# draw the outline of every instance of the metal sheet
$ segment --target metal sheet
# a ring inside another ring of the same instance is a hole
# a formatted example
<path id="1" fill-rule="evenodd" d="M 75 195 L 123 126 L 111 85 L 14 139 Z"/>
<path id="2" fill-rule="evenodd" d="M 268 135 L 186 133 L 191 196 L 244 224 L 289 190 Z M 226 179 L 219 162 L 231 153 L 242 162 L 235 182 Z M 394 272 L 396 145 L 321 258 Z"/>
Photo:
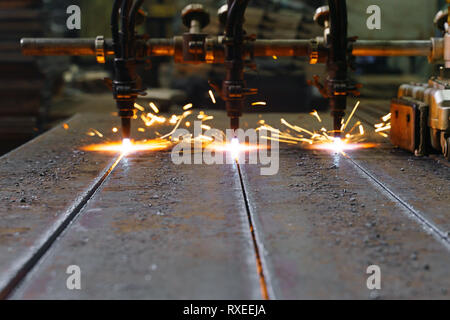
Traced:
<path id="1" fill-rule="evenodd" d="M 270 279 L 275 297 L 280 299 L 361 299 L 378 297 L 385 298 L 427 298 L 448 299 L 450 284 L 448 267 L 450 256 L 448 249 L 431 235 L 427 234 L 421 226 L 410 218 L 404 208 L 388 195 L 382 192 L 356 170 L 354 166 L 341 156 L 332 157 L 326 153 L 293 149 L 281 151 L 280 171 L 278 175 L 267 177 L 260 176 L 256 166 L 244 166 L 244 181 L 260 244 L 263 249 L 266 273 L 270 274 Z M 379 265 L 382 273 L 382 291 L 372 293 L 366 286 L 367 277 L 366 270 L 369 265 Z"/>
<path id="2" fill-rule="evenodd" d="M 124 159 L 81 213 L 79 217 L 49 252 L 43 261 L 29 276 L 13 298 L 18 299 L 182 299 L 260 299 L 261 295 L 254 254 L 242 195 L 236 169 L 231 166 L 173 165 L 168 152 L 161 152 L 130 156 Z M 69 291 L 66 286 L 67 275 L 65 271 L 69 265 L 79 265 L 82 273 L 82 290 Z"/>
<path id="3" fill-rule="evenodd" d="M 76 207 L 80 205 L 114 160 L 111 155 L 89 154 L 79 150 L 81 146 L 100 139 L 86 136 L 86 132 L 91 126 L 95 126 L 98 130 L 106 131 L 117 120 L 104 115 L 77 116 L 68 122 L 69 131 L 59 127 L 46 134 L 41 136 L 0 159 L 0 197 L 2 204 L 0 208 L 0 297 L 5 297 L 30 266 L 43 246 L 67 220 Z"/>
<path id="4" fill-rule="evenodd" d="M 413 209 L 417 211 L 438 228 L 443 235 L 450 231 L 450 168 L 428 157 L 416 157 L 410 153 L 390 147 L 373 150 L 360 150 L 357 152 L 349 152 L 349 155 L 359 164 L 369 171 L 374 177 L 380 181 L 403 200 L 410 204 Z"/>

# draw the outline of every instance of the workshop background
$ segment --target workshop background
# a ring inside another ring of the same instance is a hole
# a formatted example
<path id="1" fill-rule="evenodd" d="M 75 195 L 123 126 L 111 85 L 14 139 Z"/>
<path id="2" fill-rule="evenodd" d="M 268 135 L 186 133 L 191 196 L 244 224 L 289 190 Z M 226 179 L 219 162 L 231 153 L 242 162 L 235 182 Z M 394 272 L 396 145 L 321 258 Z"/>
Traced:
<path id="1" fill-rule="evenodd" d="M 87 111 L 110 112 L 116 107 L 103 80 L 110 75 L 111 64 L 98 65 L 93 57 L 26 57 L 20 54 L 19 39 L 23 37 L 94 37 L 98 35 L 110 36 L 110 0 L 0 0 L 0 91 L 2 97 L 0 107 L 0 154 L 7 152 L 49 129 L 77 112 Z M 437 32 L 432 23 L 435 13 L 444 6 L 445 1 L 401 0 L 392 1 L 370 0 L 348 0 L 350 35 L 366 39 L 428 39 Z M 267 59 L 257 59 L 258 70 L 246 74 L 250 86 L 260 88 L 259 98 L 268 102 L 269 108 L 257 112 L 307 112 L 313 108 L 322 110 L 328 106 L 315 89 L 307 85 L 307 80 L 312 79 L 313 75 L 322 73 L 321 67 L 309 65 L 305 59 L 287 58 L 277 60 Z M 172 59 L 158 58 L 152 59 L 152 69 L 142 72 L 145 86 L 153 89 L 148 98 L 157 101 L 163 110 L 188 102 L 200 108 L 223 108 L 223 104 L 211 105 L 208 95 L 208 79 L 222 79 L 223 67 L 207 65 L 174 65 Z M 263 39 L 311 38 L 322 34 L 322 29 L 314 24 L 312 18 L 315 10 L 324 1 L 298 0 L 255 1 L 251 1 L 246 17 L 246 31 Z M 354 76 L 363 83 L 362 98 L 374 99 L 388 106 L 391 98 L 395 96 L 399 84 L 411 81 L 424 81 L 431 73 L 431 67 L 424 58 L 359 58 Z M 146 0 L 144 6 L 150 14 L 148 22 L 142 27 L 153 37 L 170 37 L 185 30 L 179 18 L 181 10 L 190 1 L 174 0 Z M 66 8 L 72 4 L 78 4 L 82 10 L 82 30 L 69 31 L 66 27 Z M 365 26 L 367 17 L 366 8 L 373 3 L 382 7 L 382 30 L 368 30 Z M 215 14 L 223 1 L 199 1 L 205 4 L 212 15 L 211 23 L 205 30 L 209 33 L 220 33 L 220 25 Z"/>

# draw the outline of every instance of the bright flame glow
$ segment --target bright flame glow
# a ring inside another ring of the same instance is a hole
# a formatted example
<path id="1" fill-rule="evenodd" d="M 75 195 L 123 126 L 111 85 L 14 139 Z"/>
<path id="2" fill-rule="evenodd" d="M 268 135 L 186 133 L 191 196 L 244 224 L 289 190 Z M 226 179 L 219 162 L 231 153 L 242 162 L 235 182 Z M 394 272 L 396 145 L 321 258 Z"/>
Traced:
<path id="1" fill-rule="evenodd" d="M 130 139 L 123 139 L 122 144 L 122 153 L 127 154 L 131 152 L 132 148 L 132 144 Z"/>
<path id="2" fill-rule="evenodd" d="M 213 150 L 217 152 L 225 152 L 230 153 L 231 157 L 237 161 L 239 160 L 239 157 L 241 153 L 243 153 L 255 151 L 259 150 L 262 148 L 267 148 L 267 146 L 263 145 L 257 146 L 259 145 L 253 145 L 240 143 L 238 138 L 234 138 L 228 143 L 216 143 L 214 142 L 206 146 L 206 148 Z"/>
<path id="3" fill-rule="evenodd" d="M 317 150 L 324 150 L 331 151 L 335 153 L 341 153 L 345 151 L 351 150 L 362 149 L 373 148 L 377 146 L 376 144 L 372 143 L 352 143 L 350 142 L 346 139 L 337 138 L 333 138 L 333 141 L 325 143 L 311 145 L 309 148 Z"/>
<path id="4" fill-rule="evenodd" d="M 115 153 L 128 154 L 141 151 L 154 151 L 165 150 L 171 147 L 172 143 L 167 140 L 159 139 L 133 142 L 129 139 L 123 139 L 123 142 L 117 142 L 101 144 L 90 145 L 83 148 L 84 151 L 99 152 L 110 152 Z"/>
<path id="5" fill-rule="evenodd" d="M 233 158 L 237 159 L 239 158 L 240 148 L 240 144 L 238 138 L 233 138 L 230 145 L 230 151 Z"/>

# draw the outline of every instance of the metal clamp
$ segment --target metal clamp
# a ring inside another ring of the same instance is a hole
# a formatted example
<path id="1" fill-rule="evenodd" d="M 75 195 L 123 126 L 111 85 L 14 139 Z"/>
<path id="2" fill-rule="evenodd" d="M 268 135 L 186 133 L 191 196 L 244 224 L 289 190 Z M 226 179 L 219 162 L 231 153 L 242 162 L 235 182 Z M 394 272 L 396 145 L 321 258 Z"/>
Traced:
<path id="1" fill-rule="evenodd" d="M 319 60 L 319 46 L 317 41 L 316 40 L 312 40 L 314 41 L 311 41 L 311 50 L 309 58 L 310 60 L 310 64 L 317 64 Z"/>
<path id="2" fill-rule="evenodd" d="M 97 62 L 101 64 L 105 64 L 106 60 L 105 55 L 105 41 L 104 36 L 97 36 L 97 38 L 95 40 L 95 50 Z"/>

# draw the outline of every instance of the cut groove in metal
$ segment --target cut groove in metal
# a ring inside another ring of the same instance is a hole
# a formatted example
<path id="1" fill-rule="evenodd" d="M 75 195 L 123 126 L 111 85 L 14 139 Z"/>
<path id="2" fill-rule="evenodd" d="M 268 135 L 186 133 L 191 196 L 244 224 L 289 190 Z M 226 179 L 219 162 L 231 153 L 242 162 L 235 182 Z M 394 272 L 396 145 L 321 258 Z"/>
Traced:
<path id="1" fill-rule="evenodd" d="M 83 208 L 96 192 L 103 184 L 108 177 L 113 171 L 124 157 L 124 153 L 117 158 L 117 159 L 109 168 L 98 180 L 82 199 L 74 206 L 61 224 L 53 231 L 37 250 L 22 266 L 7 284 L 0 293 L 0 300 L 4 300 L 9 298 L 13 292 L 47 252 L 57 240 L 58 238 L 66 229 L 70 224 L 79 214 Z"/>
<path id="2" fill-rule="evenodd" d="M 257 241 L 255 231 L 253 219 L 251 214 L 250 209 L 249 203 L 240 166 L 238 162 L 236 162 L 242 191 L 248 220 L 250 232 L 254 248 L 257 266 L 257 270 L 259 278 L 260 285 L 262 297 L 265 300 L 271 300 L 268 292 L 267 283 L 261 257 L 261 251 Z"/>
<path id="3" fill-rule="evenodd" d="M 347 159 L 357 168 L 371 180 L 379 187 L 386 192 L 402 206 L 407 209 L 419 224 L 420 224 L 437 238 L 446 248 L 450 250 L 450 240 L 448 237 L 447 233 L 443 231 L 437 226 L 432 222 L 427 219 L 422 213 L 418 211 L 409 204 L 388 187 L 375 177 L 375 176 L 345 153 L 343 153 L 344 157 Z"/>

